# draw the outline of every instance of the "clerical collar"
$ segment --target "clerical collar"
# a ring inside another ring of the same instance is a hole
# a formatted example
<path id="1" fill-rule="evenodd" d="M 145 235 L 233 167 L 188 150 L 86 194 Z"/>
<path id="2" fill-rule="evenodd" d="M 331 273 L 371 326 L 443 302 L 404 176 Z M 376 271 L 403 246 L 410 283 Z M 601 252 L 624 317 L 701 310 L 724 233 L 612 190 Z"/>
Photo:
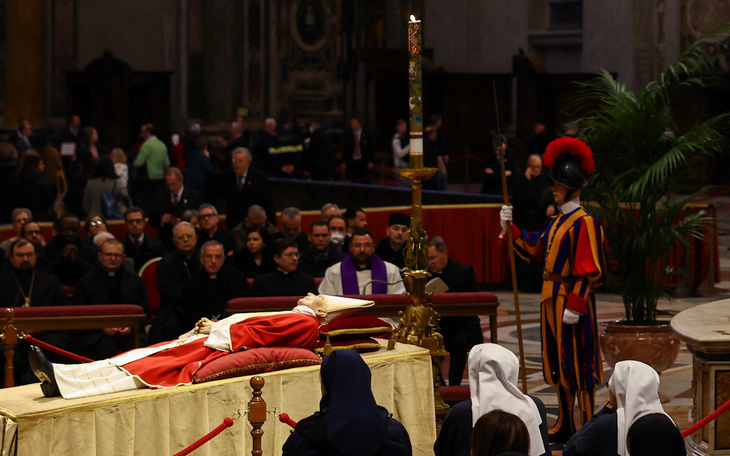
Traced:
<path id="1" fill-rule="evenodd" d="M 107 271 L 108 276 L 111 277 L 115 277 L 116 273 L 116 271 Z"/>
<path id="2" fill-rule="evenodd" d="M 358 263 L 355 262 L 354 264 L 356 271 L 371 270 L 372 268 L 372 262 L 368 264 L 363 266 Z"/>
<path id="3" fill-rule="evenodd" d="M 216 280 L 217 278 L 217 274 L 209 274 L 209 278 L 212 280 Z"/>
<path id="4" fill-rule="evenodd" d="M 568 214 L 580 207 L 580 202 L 579 197 L 577 197 L 572 200 L 569 201 L 562 204 L 559 209 L 562 214 Z"/>
<path id="5" fill-rule="evenodd" d="M 277 266 L 277 271 L 278 271 L 284 275 L 288 275 L 292 273 L 285 271 L 281 269 Z"/>

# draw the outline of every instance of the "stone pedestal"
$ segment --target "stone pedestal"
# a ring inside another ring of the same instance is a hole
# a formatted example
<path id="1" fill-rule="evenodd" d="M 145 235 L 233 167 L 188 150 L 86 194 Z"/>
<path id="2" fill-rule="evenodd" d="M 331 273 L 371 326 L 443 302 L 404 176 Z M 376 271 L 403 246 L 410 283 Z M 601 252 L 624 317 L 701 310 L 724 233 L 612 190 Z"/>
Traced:
<path id="1" fill-rule="evenodd" d="M 687 345 L 693 356 L 693 405 L 691 418 L 693 422 L 699 421 L 730 399 L 730 299 L 702 305 L 682 311 L 672 319 L 671 326 L 677 334 Z M 730 455 L 730 414 L 726 412 L 697 432 L 687 438 L 688 455 Z"/>

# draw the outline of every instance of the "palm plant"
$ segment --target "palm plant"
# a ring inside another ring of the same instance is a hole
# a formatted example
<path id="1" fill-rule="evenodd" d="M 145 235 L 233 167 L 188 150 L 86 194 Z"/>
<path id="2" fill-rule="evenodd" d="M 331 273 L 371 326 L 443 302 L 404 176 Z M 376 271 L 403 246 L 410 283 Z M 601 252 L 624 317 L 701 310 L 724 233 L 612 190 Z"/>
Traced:
<path id="1" fill-rule="evenodd" d="M 588 113 L 573 123 L 581 128 L 581 134 L 593 151 L 597 170 L 587 199 L 596 203 L 590 211 L 604 222 L 604 230 L 609 249 L 610 267 L 610 282 L 622 296 L 628 324 L 655 324 L 658 299 L 663 296 L 670 297 L 671 290 L 666 284 L 668 274 L 687 273 L 680 268 L 668 268 L 671 249 L 688 246 L 692 239 L 702 237 L 701 226 L 710 220 L 704 211 L 682 217 L 686 204 L 709 189 L 698 189 L 688 177 L 696 174 L 709 157 L 722 152 L 730 122 L 730 115 L 724 113 L 682 128 L 678 119 L 678 109 L 701 90 L 715 83 L 710 74 L 713 67 L 711 55 L 707 51 L 708 43 L 716 42 L 719 36 L 728 36 L 730 25 L 707 34 L 687 49 L 678 62 L 668 67 L 658 80 L 650 82 L 634 94 L 605 71 L 583 85 L 575 100 L 581 110 Z"/>

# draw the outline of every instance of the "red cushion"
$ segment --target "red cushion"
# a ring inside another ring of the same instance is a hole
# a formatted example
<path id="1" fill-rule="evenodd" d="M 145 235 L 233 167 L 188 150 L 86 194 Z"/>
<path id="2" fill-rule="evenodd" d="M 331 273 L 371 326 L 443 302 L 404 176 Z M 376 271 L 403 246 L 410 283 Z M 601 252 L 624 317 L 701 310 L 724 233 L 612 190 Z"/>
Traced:
<path id="1" fill-rule="evenodd" d="M 215 359 L 201 368 L 195 373 L 193 381 L 199 383 L 222 379 L 274 371 L 296 367 L 318 365 L 322 363 L 320 357 L 311 351 L 302 348 L 284 347 L 261 347 L 238 352 Z"/>
<path id="2" fill-rule="evenodd" d="M 354 335 L 356 338 L 369 337 L 378 337 L 389 336 L 392 331 L 391 325 L 377 317 L 365 315 L 358 315 L 340 319 L 322 326 L 319 328 L 320 336 L 323 339 L 330 335 L 330 341 L 337 340 L 352 339 Z"/>
<path id="3" fill-rule="evenodd" d="M 333 349 L 354 349 L 361 353 L 371 352 L 379 350 L 380 346 L 379 342 L 371 338 L 362 338 L 360 339 L 356 339 L 337 341 L 330 340 L 330 344 Z M 317 353 L 323 353 L 326 341 L 320 339 L 315 346 L 314 351 Z"/>
<path id="4" fill-rule="evenodd" d="M 470 394 L 469 385 L 459 385 L 457 386 L 440 386 L 440 392 L 442 399 L 446 402 L 458 402 L 470 399 Z"/>

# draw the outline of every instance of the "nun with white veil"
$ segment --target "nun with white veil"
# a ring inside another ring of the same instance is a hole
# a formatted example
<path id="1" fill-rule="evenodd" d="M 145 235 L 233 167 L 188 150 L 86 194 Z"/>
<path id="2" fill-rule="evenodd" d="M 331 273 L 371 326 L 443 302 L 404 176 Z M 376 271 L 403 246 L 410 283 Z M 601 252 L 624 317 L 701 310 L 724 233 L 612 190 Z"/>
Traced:
<path id="1" fill-rule="evenodd" d="M 468 361 L 469 371 L 469 383 L 471 400 L 458 403 L 452 407 L 444 422 L 439 436 L 434 445 L 435 456 L 471 456 L 471 435 L 473 426 L 480 417 L 493 410 L 499 409 L 517 415 L 526 425 L 530 440 L 530 456 L 550 455 L 548 439 L 545 407 L 540 399 L 523 394 L 516 385 L 518 381 L 519 367 L 518 358 L 509 350 L 497 344 L 487 343 L 474 346 L 470 352 Z"/>
<path id="2" fill-rule="evenodd" d="M 608 383 L 610 398 L 601 410 L 592 417 L 567 443 L 563 452 L 564 456 L 579 456 L 583 455 L 602 456 L 640 456 L 647 455 L 682 456 L 686 455 L 684 441 L 675 423 L 662 407 L 659 397 L 659 376 L 653 368 L 639 361 L 629 360 L 616 363 L 613 374 Z"/>

